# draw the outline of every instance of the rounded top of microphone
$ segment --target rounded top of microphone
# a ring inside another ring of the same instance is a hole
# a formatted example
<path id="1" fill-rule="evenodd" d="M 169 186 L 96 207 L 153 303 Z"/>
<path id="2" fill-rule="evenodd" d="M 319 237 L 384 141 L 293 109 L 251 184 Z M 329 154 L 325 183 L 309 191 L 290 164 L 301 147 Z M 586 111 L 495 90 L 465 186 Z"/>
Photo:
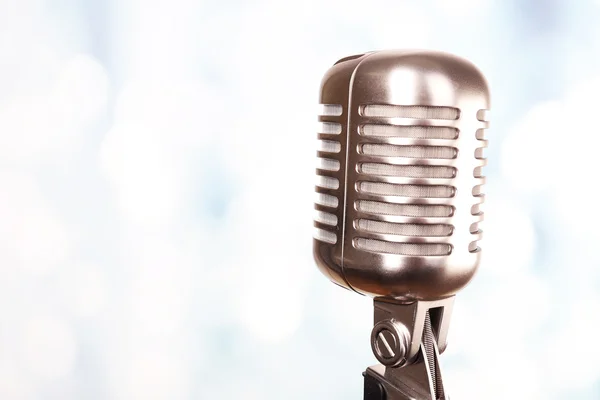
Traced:
<path id="1" fill-rule="evenodd" d="M 387 50 L 371 52 L 345 57 L 337 61 L 325 75 L 322 81 L 322 90 L 327 90 L 331 78 L 337 79 L 351 71 L 353 90 L 370 92 L 379 97 L 383 97 L 400 104 L 417 102 L 421 104 L 442 105 L 452 104 L 458 100 L 455 96 L 468 94 L 477 98 L 489 107 L 490 99 L 487 80 L 478 68 L 468 60 L 449 53 L 424 50 Z M 412 91 L 399 91 L 397 87 L 413 87 Z"/>

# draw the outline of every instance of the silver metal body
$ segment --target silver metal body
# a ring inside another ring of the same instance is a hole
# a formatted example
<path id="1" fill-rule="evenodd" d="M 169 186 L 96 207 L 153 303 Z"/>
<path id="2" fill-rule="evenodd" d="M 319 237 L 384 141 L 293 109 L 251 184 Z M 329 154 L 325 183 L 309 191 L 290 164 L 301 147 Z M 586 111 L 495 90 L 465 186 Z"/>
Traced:
<path id="1" fill-rule="evenodd" d="M 375 326 L 372 344 L 375 355 L 390 370 L 380 374 L 376 369 L 367 370 L 395 387 L 413 379 L 406 376 L 416 364 L 432 362 L 426 371 L 430 379 L 429 388 L 436 399 L 444 390 L 436 387 L 437 354 L 444 349 L 453 295 L 467 284 L 476 272 L 480 257 L 479 248 L 482 194 L 485 139 L 490 101 L 486 80 L 477 68 L 468 61 L 446 53 L 413 50 L 409 51 L 382 51 L 347 57 L 337 62 L 324 76 L 320 92 L 319 139 L 315 214 L 314 257 L 319 269 L 338 285 L 375 298 Z M 429 358 L 422 350 L 423 340 L 430 341 L 424 331 L 431 332 L 434 344 L 428 346 Z M 402 353 L 386 358 L 394 348 Z"/>

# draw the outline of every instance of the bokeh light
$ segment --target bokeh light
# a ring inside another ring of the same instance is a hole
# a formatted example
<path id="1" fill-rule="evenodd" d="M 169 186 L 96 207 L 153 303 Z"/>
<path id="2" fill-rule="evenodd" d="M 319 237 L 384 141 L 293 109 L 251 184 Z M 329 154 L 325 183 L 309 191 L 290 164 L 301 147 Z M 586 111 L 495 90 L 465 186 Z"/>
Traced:
<path id="1" fill-rule="evenodd" d="M 600 394 L 600 377 L 593 337 L 600 328 L 600 254 L 595 250 L 598 223 L 596 150 L 600 142 L 594 122 L 600 88 L 600 9 L 598 1 L 397 0 L 284 2 L 271 0 L 217 3 L 182 0 L 160 3 L 137 0 L 88 1 L 22 0 L 0 2 L 0 269 L 0 399 L 172 399 L 361 399 L 363 369 L 376 362 L 369 347 L 373 300 L 331 285 L 313 265 L 311 244 L 316 112 L 320 79 L 328 67 L 340 57 L 381 48 L 430 48 L 465 55 L 481 68 L 491 84 L 493 111 L 489 140 L 482 266 L 473 282 L 457 296 L 447 349 L 441 362 L 452 399 L 597 399 Z"/>

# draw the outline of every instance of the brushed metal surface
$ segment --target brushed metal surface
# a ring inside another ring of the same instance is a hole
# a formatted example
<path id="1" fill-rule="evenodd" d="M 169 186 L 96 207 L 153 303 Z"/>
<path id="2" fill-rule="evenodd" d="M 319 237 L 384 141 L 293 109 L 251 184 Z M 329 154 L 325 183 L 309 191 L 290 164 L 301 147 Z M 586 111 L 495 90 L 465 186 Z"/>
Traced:
<path id="1" fill-rule="evenodd" d="M 337 284 L 372 297 L 384 296 L 404 301 L 441 299 L 453 295 L 468 283 L 476 272 L 481 257 L 477 242 L 481 236 L 479 225 L 483 216 L 478 206 L 483 200 L 481 167 L 485 165 L 482 148 L 487 146 L 483 131 L 488 127 L 489 92 L 486 80 L 477 68 L 467 60 L 441 52 L 412 50 L 408 51 L 381 51 L 348 57 L 337 62 L 323 77 L 320 94 L 321 112 L 318 139 L 336 143 L 330 148 L 337 152 L 318 150 L 318 156 L 334 167 L 317 169 L 320 185 L 314 189 L 322 195 L 316 210 L 337 216 L 315 220 L 315 227 L 336 235 L 335 245 L 315 238 L 313 254 L 319 269 Z M 447 226 L 451 235 L 442 235 L 431 229 L 432 236 L 422 236 L 430 225 Z M 376 229 L 360 229 L 359 220 L 368 220 L 373 227 L 388 227 L 392 233 Z M 415 231 L 397 229 L 388 224 L 404 224 Z M 338 200 L 338 207 L 331 207 L 332 196 Z M 424 225 L 421 231 L 415 225 Z"/>

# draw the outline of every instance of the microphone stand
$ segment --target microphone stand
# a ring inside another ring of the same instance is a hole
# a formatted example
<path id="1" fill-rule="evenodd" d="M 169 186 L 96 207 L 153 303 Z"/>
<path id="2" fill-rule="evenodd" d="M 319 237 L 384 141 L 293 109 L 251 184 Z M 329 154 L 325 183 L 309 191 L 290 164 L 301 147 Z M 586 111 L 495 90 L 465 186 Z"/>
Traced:
<path id="1" fill-rule="evenodd" d="M 369 367 L 364 373 L 364 400 L 450 400 L 445 392 L 439 362 L 439 354 L 445 350 L 447 335 L 454 298 L 454 296 L 445 299 L 433 301 L 417 301 L 407 304 L 392 299 L 374 298 L 374 326 L 371 336 L 371 344 L 374 355 L 382 363 Z"/>

